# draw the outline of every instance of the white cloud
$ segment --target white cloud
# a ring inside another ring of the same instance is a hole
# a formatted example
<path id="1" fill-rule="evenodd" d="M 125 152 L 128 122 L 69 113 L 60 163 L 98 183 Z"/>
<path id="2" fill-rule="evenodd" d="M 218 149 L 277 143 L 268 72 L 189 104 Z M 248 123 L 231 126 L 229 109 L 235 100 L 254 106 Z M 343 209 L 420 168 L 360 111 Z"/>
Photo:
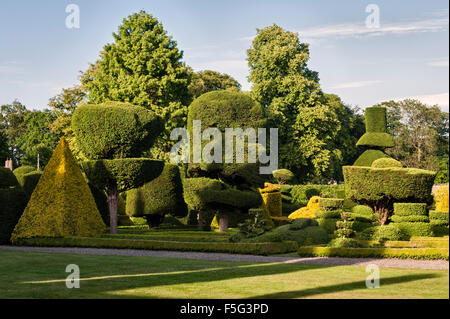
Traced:
<path id="1" fill-rule="evenodd" d="M 341 24 L 310 28 L 297 31 L 301 36 L 309 39 L 324 38 L 331 38 L 368 37 L 374 36 L 395 35 L 426 32 L 439 32 L 448 30 L 449 19 L 448 18 L 438 18 L 407 22 L 384 24 L 382 22 L 380 28 L 367 28 L 364 23 L 354 24 L 355 23 Z"/>
<path id="2" fill-rule="evenodd" d="M 396 101 L 400 101 L 406 99 L 413 99 L 418 100 L 425 104 L 430 105 L 438 105 L 443 111 L 448 112 L 449 112 L 449 94 L 448 92 L 446 93 L 434 94 L 424 95 L 412 96 L 399 98 L 395 98 L 392 100 Z"/>
<path id="3" fill-rule="evenodd" d="M 437 59 L 433 61 L 428 62 L 427 65 L 435 67 L 449 67 L 449 57 L 445 57 L 447 58 Z"/>
<path id="4" fill-rule="evenodd" d="M 332 89 L 341 89 L 354 88 L 358 88 L 362 87 L 371 86 L 383 82 L 379 80 L 373 80 L 371 81 L 364 81 L 348 82 L 339 84 L 329 88 Z"/>

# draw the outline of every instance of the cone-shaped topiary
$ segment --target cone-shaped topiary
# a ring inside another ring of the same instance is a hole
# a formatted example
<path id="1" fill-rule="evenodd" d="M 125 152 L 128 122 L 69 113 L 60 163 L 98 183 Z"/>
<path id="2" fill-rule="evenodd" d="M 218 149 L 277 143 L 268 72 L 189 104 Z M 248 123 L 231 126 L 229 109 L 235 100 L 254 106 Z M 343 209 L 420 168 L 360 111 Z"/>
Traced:
<path id="1" fill-rule="evenodd" d="M 393 137 L 387 133 L 387 129 L 386 108 L 382 107 L 370 107 L 366 109 L 365 114 L 365 118 L 366 132 L 358 141 L 356 145 L 359 146 L 365 146 L 383 148 L 394 147 L 394 142 Z"/>
<path id="2" fill-rule="evenodd" d="M 43 173 L 30 199 L 26 208 L 14 230 L 10 240 L 14 243 L 22 238 L 47 237 L 98 236 L 105 231 L 106 227 L 102 220 L 90 190 L 72 154 L 64 137 L 62 137 Z"/>

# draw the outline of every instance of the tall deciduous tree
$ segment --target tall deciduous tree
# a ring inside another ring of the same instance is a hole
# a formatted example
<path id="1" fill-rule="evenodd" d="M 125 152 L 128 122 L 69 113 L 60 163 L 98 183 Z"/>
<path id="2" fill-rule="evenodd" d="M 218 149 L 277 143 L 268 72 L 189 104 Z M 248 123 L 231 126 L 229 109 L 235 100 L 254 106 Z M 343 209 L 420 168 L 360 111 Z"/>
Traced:
<path id="1" fill-rule="evenodd" d="M 387 150 L 388 154 L 399 160 L 407 167 L 414 167 L 435 170 L 439 170 L 439 162 L 440 158 L 448 157 L 449 128 L 448 123 L 448 113 L 442 112 L 438 106 L 429 106 L 417 100 L 408 99 L 401 101 L 388 101 L 380 104 L 387 108 L 388 127 L 395 140 L 395 146 Z"/>
<path id="2" fill-rule="evenodd" d="M 145 107 L 155 112 L 165 120 L 166 129 L 155 145 L 156 151 L 154 155 L 165 157 L 173 143 L 168 136 L 172 128 L 184 126 L 186 121 L 186 109 L 192 99 L 188 89 L 190 81 L 190 73 L 184 62 L 182 62 L 183 52 L 178 49 L 177 44 L 167 33 L 160 22 L 151 15 L 143 11 L 128 16 L 119 27 L 117 33 L 113 33 L 114 42 L 105 46 L 98 61 L 91 65 L 89 69 L 83 74 L 81 80 L 88 93 L 90 103 L 101 103 L 109 100 L 125 102 Z"/>
<path id="3" fill-rule="evenodd" d="M 4 161 L 8 158 L 10 153 L 9 152 L 8 140 L 6 135 L 0 128 L 0 166 L 2 166 Z"/>
<path id="4" fill-rule="evenodd" d="M 24 105 L 17 100 L 16 100 L 9 104 L 5 104 L 0 107 L 0 127 L 6 135 L 8 140 L 9 150 L 9 158 L 10 156 L 13 160 L 15 168 L 18 166 L 23 155 L 22 146 L 20 140 L 21 136 L 26 132 L 26 127 L 24 119 L 29 112 Z"/>
<path id="5" fill-rule="evenodd" d="M 81 153 L 76 145 L 71 122 L 72 115 L 78 106 L 86 102 L 87 98 L 86 93 L 80 84 L 73 87 L 62 89 L 61 93 L 49 99 L 48 105 L 51 109 L 54 119 L 50 125 L 51 131 L 60 136 L 64 135 L 69 145 L 72 152 L 76 158 L 83 158 Z"/>
<path id="6" fill-rule="evenodd" d="M 331 142 L 340 130 L 340 124 L 337 116 L 327 104 L 319 85 L 319 78 L 318 73 L 308 69 L 309 51 L 308 44 L 301 43 L 297 34 L 287 31 L 276 25 L 272 25 L 263 29 L 258 30 L 252 46 L 247 52 L 247 58 L 250 69 L 249 80 L 253 83 L 252 92 L 253 97 L 267 108 L 273 127 L 279 127 L 279 163 L 281 167 L 291 169 L 301 181 L 310 180 L 321 175 L 328 170 L 333 161 L 333 157 L 337 156 L 330 147 Z"/>
<path id="7" fill-rule="evenodd" d="M 239 82 L 229 75 L 210 70 L 203 70 L 205 71 L 194 72 L 192 75 L 192 80 L 189 86 L 189 90 L 194 98 L 196 98 L 203 94 L 211 91 L 222 90 L 231 90 L 238 91 L 242 88 Z"/>
<path id="8" fill-rule="evenodd" d="M 36 166 L 38 156 L 39 154 L 39 163 L 41 168 L 46 165 L 48 161 L 49 161 L 58 142 L 60 135 L 57 134 L 51 131 L 49 127 L 54 119 L 53 115 L 48 109 L 43 111 L 30 111 L 24 118 L 24 122 L 26 130 L 22 136 L 18 139 L 24 154 L 21 160 L 21 165 L 27 165 Z"/>

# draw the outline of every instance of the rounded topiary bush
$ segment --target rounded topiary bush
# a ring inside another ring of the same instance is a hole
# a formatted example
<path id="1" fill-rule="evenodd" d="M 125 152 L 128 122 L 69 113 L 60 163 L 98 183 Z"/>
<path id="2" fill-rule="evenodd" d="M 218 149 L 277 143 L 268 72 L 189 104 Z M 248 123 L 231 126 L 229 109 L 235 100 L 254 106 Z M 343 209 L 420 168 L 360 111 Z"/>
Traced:
<path id="1" fill-rule="evenodd" d="M 284 184 L 292 180 L 295 176 L 290 170 L 286 169 L 279 169 L 274 171 L 273 171 L 272 175 L 279 184 Z"/>
<path id="2" fill-rule="evenodd" d="M 375 160 L 383 158 L 390 158 L 390 157 L 380 150 L 367 150 L 362 153 L 354 163 L 353 166 L 358 166 L 371 167 L 372 164 Z"/>
<path id="3" fill-rule="evenodd" d="M 19 175 L 18 180 L 25 192 L 28 197 L 32 197 L 31 196 L 41 177 L 43 172 L 41 171 L 33 171 L 23 175 Z"/>
<path id="4" fill-rule="evenodd" d="M 338 248 L 366 248 L 366 246 L 357 240 L 352 238 L 337 238 L 330 241 L 327 246 L 329 247 Z"/>
<path id="5" fill-rule="evenodd" d="M 351 210 L 352 213 L 359 215 L 368 216 L 372 216 L 374 213 L 373 209 L 369 206 L 365 205 L 355 205 Z"/>
<path id="6" fill-rule="evenodd" d="M 166 164 L 160 176 L 138 188 L 127 191 L 126 211 L 129 216 L 136 217 L 146 217 L 150 225 L 154 226 L 158 226 L 158 221 L 161 222 L 166 214 L 179 217 L 183 217 L 187 215 L 187 207 L 183 197 L 183 188 L 178 167 L 172 164 Z"/>
<path id="7" fill-rule="evenodd" d="M 35 167 L 26 165 L 23 165 L 13 170 L 14 175 L 17 177 L 21 175 L 24 175 L 31 172 L 35 171 L 36 169 Z"/>
<path id="8" fill-rule="evenodd" d="M 401 230 L 402 234 L 408 238 L 415 236 L 420 237 L 432 237 L 434 236 L 433 229 L 432 225 L 430 223 L 426 222 L 402 222 L 394 224 Z"/>
<path id="9" fill-rule="evenodd" d="M 392 158 L 379 158 L 372 163 L 371 167 L 374 168 L 388 168 L 393 167 L 402 168 L 403 166 L 400 162 Z"/>
<path id="10" fill-rule="evenodd" d="M 163 124 L 161 118 L 151 111 L 145 108 L 125 103 L 115 102 L 108 102 L 97 105 L 84 105 L 77 108 L 72 117 L 72 125 L 79 149 L 88 159 L 108 159 L 132 157 L 139 157 L 143 151 L 148 150 L 152 145 L 156 138 L 163 131 Z"/>
<path id="11" fill-rule="evenodd" d="M 358 239 L 364 240 L 383 241 L 396 241 L 403 240 L 405 237 L 400 229 L 395 225 L 385 225 L 383 226 L 377 226 L 368 228 L 363 231 L 358 235 Z"/>

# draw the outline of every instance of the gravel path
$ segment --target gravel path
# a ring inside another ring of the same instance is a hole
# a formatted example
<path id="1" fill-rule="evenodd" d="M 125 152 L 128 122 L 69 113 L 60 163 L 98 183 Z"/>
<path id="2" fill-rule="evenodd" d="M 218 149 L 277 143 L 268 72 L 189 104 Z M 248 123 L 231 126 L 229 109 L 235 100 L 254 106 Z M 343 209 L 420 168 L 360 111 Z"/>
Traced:
<path id="1" fill-rule="evenodd" d="M 176 258 L 187 259 L 210 260 L 216 260 L 250 262 L 269 262 L 292 263 L 321 265 L 338 266 L 346 265 L 359 266 L 365 266 L 371 264 L 375 264 L 380 267 L 418 269 L 449 269 L 449 262 L 444 260 L 422 260 L 400 259 L 385 259 L 363 258 L 323 257 L 302 258 L 298 257 L 261 256 L 217 253 L 189 252 L 165 251 L 133 250 L 131 249 L 109 249 L 87 248 L 42 247 L 28 247 L 0 246 L 0 251 L 21 251 L 32 252 L 55 253 L 94 255 L 140 256 L 147 257 Z"/>

